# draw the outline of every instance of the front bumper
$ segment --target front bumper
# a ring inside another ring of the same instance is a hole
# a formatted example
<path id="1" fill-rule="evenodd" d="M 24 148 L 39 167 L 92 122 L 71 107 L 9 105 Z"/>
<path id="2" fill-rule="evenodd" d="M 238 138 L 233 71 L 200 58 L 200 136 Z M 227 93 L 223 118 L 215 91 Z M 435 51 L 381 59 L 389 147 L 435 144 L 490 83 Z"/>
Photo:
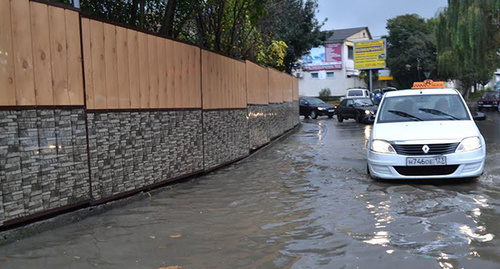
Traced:
<path id="1" fill-rule="evenodd" d="M 331 108 L 333 109 L 319 110 L 317 112 L 318 116 L 333 116 L 335 113 L 335 109 Z"/>
<path id="2" fill-rule="evenodd" d="M 455 153 L 443 155 L 446 156 L 447 166 L 445 167 L 441 167 L 437 166 L 429 167 L 422 166 L 421 168 L 429 170 L 436 169 L 436 174 L 416 175 L 404 175 L 398 172 L 396 168 L 408 168 L 406 165 L 406 157 L 425 157 L 423 156 L 410 156 L 394 154 L 382 154 L 373 152 L 369 150 L 367 154 L 368 168 L 370 173 L 373 177 L 385 179 L 438 179 L 457 178 L 476 177 L 482 174 L 484 168 L 486 148 L 483 147 L 475 151 L 463 153 Z M 443 175 L 443 170 L 452 168 L 453 165 L 458 167 L 455 169 L 451 169 L 449 173 L 445 171 Z M 411 168 L 418 170 L 419 168 L 412 166 Z M 431 155 L 426 157 L 436 157 Z M 406 169 L 398 169 L 401 170 L 408 170 Z"/>

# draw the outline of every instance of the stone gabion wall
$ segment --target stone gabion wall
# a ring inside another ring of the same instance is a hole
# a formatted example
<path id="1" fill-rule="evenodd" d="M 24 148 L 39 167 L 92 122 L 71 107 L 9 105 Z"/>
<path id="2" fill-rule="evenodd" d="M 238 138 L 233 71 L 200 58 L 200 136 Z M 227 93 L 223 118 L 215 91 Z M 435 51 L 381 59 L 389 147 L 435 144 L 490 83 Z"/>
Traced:
<path id="1" fill-rule="evenodd" d="M 202 171 L 203 167 L 203 155 L 201 110 L 184 110 L 180 111 L 161 111 L 89 113 L 88 118 L 91 177 L 93 196 L 95 200 L 106 198 L 125 192 L 167 180 Z"/>
<path id="2" fill-rule="evenodd" d="M 0 197 L 0 225 L 6 221 L 80 202 L 90 200 L 87 144 L 85 126 L 85 114 L 84 109 L 31 109 L 15 111 L 0 111 Z"/>
<path id="3" fill-rule="evenodd" d="M 283 104 L 269 104 L 269 112 L 268 125 L 269 135 L 270 139 L 273 139 L 279 136 L 285 132 L 286 126 L 286 120 L 285 109 Z"/>
<path id="4" fill-rule="evenodd" d="M 292 112 L 291 116 L 292 118 L 293 126 L 300 124 L 300 120 L 299 115 L 300 111 L 299 102 L 297 101 L 293 101 L 292 108 Z"/>
<path id="5" fill-rule="evenodd" d="M 236 109 L 234 110 L 223 110 L 203 111 L 204 153 L 204 165 L 206 171 L 216 167 L 249 155 L 249 132 L 247 120 L 247 109 Z"/>
<path id="6" fill-rule="evenodd" d="M 250 148 L 257 148 L 264 145 L 270 141 L 268 119 L 270 117 L 269 112 L 269 107 L 266 105 L 248 105 L 248 116 L 249 134 Z"/>

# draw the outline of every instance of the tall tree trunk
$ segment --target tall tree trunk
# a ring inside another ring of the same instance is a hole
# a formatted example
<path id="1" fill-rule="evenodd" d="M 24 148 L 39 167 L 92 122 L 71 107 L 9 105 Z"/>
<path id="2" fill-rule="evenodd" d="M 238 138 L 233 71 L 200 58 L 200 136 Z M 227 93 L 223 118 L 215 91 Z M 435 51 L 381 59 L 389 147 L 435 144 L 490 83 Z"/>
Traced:
<path id="1" fill-rule="evenodd" d="M 129 25 L 134 26 L 138 25 L 137 24 L 136 22 L 137 18 L 137 11 L 139 3 L 139 0 L 133 0 L 130 12 L 130 18 Z"/>
<path id="2" fill-rule="evenodd" d="M 145 1 L 147 0 L 140 0 L 140 12 L 139 25 L 140 29 L 144 29 L 145 10 Z"/>
<path id="3" fill-rule="evenodd" d="M 177 0 L 169 0 L 167 4 L 163 20 L 161 25 L 160 32 L 161 35 L 171 37 L 173 36 L 174 21 L 175 17 L 175 12 L 177 5 Z"/>

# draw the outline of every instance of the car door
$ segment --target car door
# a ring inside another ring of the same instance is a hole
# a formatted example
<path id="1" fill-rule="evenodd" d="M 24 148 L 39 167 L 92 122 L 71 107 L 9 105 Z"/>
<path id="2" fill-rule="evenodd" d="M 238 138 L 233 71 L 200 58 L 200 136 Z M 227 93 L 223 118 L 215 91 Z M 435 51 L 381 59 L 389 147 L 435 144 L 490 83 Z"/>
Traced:
<path id="1" fill-rule="evenodd" d="M 299 103 L 300 111 L 300 115 L 308 116 L 310 113 L 310 109 L 311 111 L 308 101 L 304 99 L 300 99 Z"/>
<path id="2" fill-rule="evenodd" d="M 356 110 L 354 107 L 354 100 L 352 99 L 347 99 L 346 106 L 346 112 L 343 114 L 347 115 L 343 117 L 345 117 L 354 118 L 356 113 L 355 114 Z"/>

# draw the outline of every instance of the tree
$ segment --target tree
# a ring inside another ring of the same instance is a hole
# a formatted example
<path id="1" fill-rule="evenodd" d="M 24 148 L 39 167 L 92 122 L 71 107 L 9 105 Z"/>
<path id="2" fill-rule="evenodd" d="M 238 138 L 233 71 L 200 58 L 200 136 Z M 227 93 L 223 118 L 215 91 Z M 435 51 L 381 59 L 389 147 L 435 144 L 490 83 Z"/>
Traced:
<path id="1" fill-rule="evenodd" d="M 388 20 L 386 27 L 390 33 L 387 37 L 387 65 L 395 79 L 398 88 L 410 88 L 415 81 L 421 81 L 425 79 L 424 72 L 431 72 L 432 76 L 436 76 L 436 52 L 433 31 L 434 20 L 426 20 L 420 17 L 416 14 L 408 14 L 393 18 Z"/>
<path id="2" fill-rule="evenodd" d="M 439 72 L 442 77 L 452 79 L 458 79 L 462 83 L 464 96 L 468 97 L 471 87 L 476 85 L 477 83 L 486 84 L 491 78 L 495 69 L 500 65 L 500 0 L 449 0 L 449 5 L 446 10 L 439 15 L 436 30 Z"/>
<path id="3" fill-rule="evenodd" d="M 319 45 L 321 34 L 319 30 L 321 26 L 314 17 L 318 7 L 317 0 L 167 0 L 81 0 L 81 9 L 82 13 L 98 17 L 115 22 L 128 25 L 164 36 L 183 40 L 210 50 L 216 51 L 235 58 L 252 60 L 261 64 L 290 72 L 294 62 L 311 47 Z M 74 0 L 51 0 L 67 4 L 72 4 Z"/>
<path id="4" fill-rule="evenodd" d="M 323 23 L 319 23 L 315 17 L 318 7 L 317 0 L 276 0 L 274 1 L 269 1 L 266 7 L 267 13 L 265 17 L 259 21 L 259 28 L 262 32 L 264 37 L 268 39 L 267 44 L 277 39 L 285 42 L 288 47 L 284 59 L 284 65 L 277 68 L 290 73 L 294 63 L 312 47 L 316 47 L 320 45 L 325 36 L 320 30 Z"/>

